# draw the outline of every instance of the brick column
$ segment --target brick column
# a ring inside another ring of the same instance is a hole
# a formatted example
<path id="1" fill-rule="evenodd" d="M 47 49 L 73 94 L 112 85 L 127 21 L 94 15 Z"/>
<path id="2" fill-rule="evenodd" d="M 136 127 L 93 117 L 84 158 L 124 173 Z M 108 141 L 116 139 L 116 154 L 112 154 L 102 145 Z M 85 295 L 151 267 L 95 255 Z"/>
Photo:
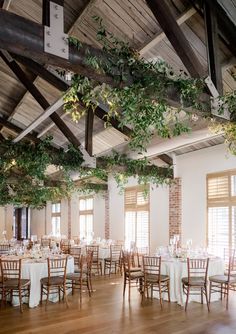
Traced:
<path id="1" fill-rule="evenodd" d="M 105 202 L 105 239 L 109 239 L 110 237 L 110 223 L 109 206 L 109 191 L 106 191 L 105 196 L 104 194 Z"/>
<path id="2" fill-rule="evenodd" d="M 71 236 L 71 198 L 68 198 L 68 237 L 70 240 Z"/>
<path id="3" fill-rule="evenodd" d="M 181 187 L 181 178 L 175 178 L 174 182 L 170 185 L 169 190 L 169 238 L 174 237 L 172 236 L 176 234 L 180 235 L 180 242 L 181 244 L 182 226 L 182 199 L 181 192 L 182 194 Z"/>

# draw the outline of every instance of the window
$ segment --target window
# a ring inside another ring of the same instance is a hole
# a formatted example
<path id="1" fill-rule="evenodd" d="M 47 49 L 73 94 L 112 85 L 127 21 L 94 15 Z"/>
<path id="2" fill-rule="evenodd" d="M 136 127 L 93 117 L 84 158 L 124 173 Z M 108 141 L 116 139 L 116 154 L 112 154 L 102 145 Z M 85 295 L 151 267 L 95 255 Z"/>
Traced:
<path id="1" fill-rule="evenodd" d="M 85 197 L 79 199 L 79 214 L 80 234 L 80 239 L 85 238 L 87 242 L 88 242 L 92 241 L 93 237 L 93 197 Z"/>
<path id="2" fill-rule="evenodd" d="M 52 235 L 55 236 L 60 236 L 61 232 L 60 230 L 61 220 L 61 203 L 59 202 L 52 204 L 52 221 L 51 219 L 52 225 Z"/>
<path id="3" fill-rule="evenodd" d="M 233 171 L 231 171 L 215 174 L 209 174 L 207 177 L 207 196 L 208 218 L 208 228 L 207 235 L 209 251 L 214 254 L 223 257 L 224 255 L 224 249 L 228 249 L 236 247 L 236 213 L 236 170 Z"/>
<path id="4" fill-rule="evenodd" d="M 128 188 L 125 191 L 125 247 L 129 250 L 131 243 L 135 243 L 136 247 L 140 248 L 145 247 L 149 247 L 149 189 L 140 186 L 136 187 Z"/>

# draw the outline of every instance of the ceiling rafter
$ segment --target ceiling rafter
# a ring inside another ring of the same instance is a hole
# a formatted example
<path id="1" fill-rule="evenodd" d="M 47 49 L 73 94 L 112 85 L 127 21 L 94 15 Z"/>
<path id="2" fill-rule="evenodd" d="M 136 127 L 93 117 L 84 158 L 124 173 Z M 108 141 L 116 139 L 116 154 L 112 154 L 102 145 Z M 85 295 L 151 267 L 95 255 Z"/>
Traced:
<path id="1" fill-rule="evenodd" d="M 21 68 L 12 58 L 8 59 L 6 56 L 7 52 L 0 52 L 0 54 L 5 63 L 10 67 L 13 72 L 24 86 L 27 88 L 30 93 L 44 110 L 46 110 L 50 109 L 50 105 L 48 102 L 38 89 L 28 78 L 24 72 Z M 55 111 L 49 116 L 58 127 L 65 136 L 73 145 L 77 147 L 81 145 L 79 141 L 74 135 L 70 129 L 67 126 L 61 119 Z M 63 101 L 61 98 L 62 103 L 57 105 L 62 107 Z M 29 128 L 28 126 L 24 131 L 25 134 Z M 30 131 L 33 129 L 30 125 Z M 21 137 L 22 139 L 22 134 Z"/>
<path id="2" fill-rule="evenodd" d="M 142 56 L 146 53 L 151 49 L 156 46 L 165 38 L 166 38 L 166 35 L 164 31 L 162 31 L 154 36 L 154 38 L 146 44 L 142 46 L 140 50 L 139 51 L 140 55 Z M 176 21 L 179 26 L 186 22 L 189 19 L 197 12 L 195 8 L 190 8 L 179 17 Z"/>
<path id="3" fill-rule="evenodd" d="M 26 89 L 20 97 L 14 108 L 8 117 L 8 121 L 10 121 L 14 116 L 17 112 L 19 108 L 22 104 L 29 94 L 29 91 Z M 69 31 L 71 30 L 78 20 L 78 19 L 86 10 L 86 8 L 90 2 L 90 0 L 83 0 L 83 4 L 75 20 L 69 29 Z M 8 10 L 11 0 L 3 0 L 1 1 L 0 2 L 0 9 L 2 4 L 2 8 Z M 50 0 L 44 0 L 43 5 L 44 6 L 48 6 Z M 33 80 L 33 83 L 36 84 L 36 83 L 39 79 L 38 75 L 37 77 L 36 75 Z M 61 4 L 65 1 L 61 0 L 55 0 L 59 3 L 57 4 Z M 41 65 L 41 70 L 44 69 L 43 65 L 42 67 Z M 2 130 L 2 126 L 0 126 L 0 131 Z M 51 123 L 54 124 L 56 123 Z"/>
<path id="4" fill-rule="evenodd" d="M 192 77 L 204 77 L 205 73 L 204 69 L 202 65 L 199 61 L 189 42 L 180 28 L 175 19 L 166 1 L 167 0 L 146 0 L 147 3 L 162 29 L 165 32 L 166 36 L 172 45 L 181 60 Z"/>

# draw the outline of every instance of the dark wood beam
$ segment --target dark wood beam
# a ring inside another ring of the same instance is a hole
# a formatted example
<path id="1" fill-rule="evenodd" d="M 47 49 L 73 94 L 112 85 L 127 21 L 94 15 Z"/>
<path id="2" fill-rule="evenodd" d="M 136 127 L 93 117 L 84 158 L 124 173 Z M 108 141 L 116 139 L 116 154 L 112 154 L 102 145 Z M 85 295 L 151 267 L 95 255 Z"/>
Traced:
<path id="1" fill-rule="evenodd" d="M 87 53 L 100 59 L 106 61 L 106 55 L 100 50 L 88 45 L 84 44 L 78 51 L 75 47 L 71 46 L 69 52 L 69 60 L 44 52 L 44 26 L 12 13 L 6 11 L 0 8 L 0 20 L 1 24 L 0 35 L 0 44 L 2 49 L 30 58 L 42 63 L 71 70 L 76 73 L 86 76 L 99 82 L 103 82 L 114 86 L 114 79 L 104 74 L 96 72 L 93 68 L 88 66 L 86 62 Z"/>
<path id="2" fill-rule="evenodd" d="M 87 111 L 86 117 L 85 130 L 85 148 L 89 155 L 92 156 L 93 148 L 93 129 L 94 117 L 94 113 L 91 107 Z"/>
<path id="3" fill-rule="evenodd" d="M 3 127 L 4 127 L 18 134 L 22 132 L 23 130 L 23 129 L 19 127 L 5 119 L 1 117 L 0 118 L 0 126 Z M 40 143 L 41 141 L 41 140 L 37 138 L 37 133 L 33 132 L 31 134 L 27 134 L 25 138 L 26 138 L 36 143 Z"/>
<path id="4" fill-rule="evenodd" d="M 205 26 L 207 46 L 208 64 L 209 75 L 211 79 L 219 93 L 221 95 L 223 94 L 223 90 L 222 71 L 219 56 L 219 47 L 218 28 L 217 17 L 215 5 L 212 1 L 207 1 L 209 2 L 204 2 L 204 14 Z"/>
<path id="5" fill-rule="evenodd" d="M 66 91 L 69 87 L 69 85 L 49 71 L 44 67 L 36 62 L 30 59 L 17 55 L 12 54 L 13 57 L 22 64 L 28 68 L 33 72 L 48 82 L 56 88 L 62 91 Z M 130 137 L 132 133 L 132 130 L 125 126 L 120 127 L 120 122 L 115 117 L 111 117 L 109 121 L 112 126 L 117 130 L 127 136 Z M 97 117 L 105 122 L 108 120 L 108 116 L 107 112 L 102 109 L 102 108 L 98 106 L 95 110 L 95 114 Z"/>
<path id="6" fill-rule="evenodd" d="M 18 64 L 13 60 L 8 60 L 2 52 L 0 52 L 0 54 L 5 63 L 10 67 L 13 72 L 35 99 L 44 110 L 48 109 L 51 106 L 48 102 L 38 89 L 28 78 L 24 72 Z M 67 126 L 61 119 L 59 115 L 55 112 L 54 113 L 50 115 L 50 117 L 60 130 L 65 136 L 73 145 L 77 147 L 81 145 L 79 141 L 74 135 L 70 129 Z"/>
<path id="7" fill-rule="evenodd" d="M 203 67 L 190 45 L 187 39 L 179 26 L 176 21 L 168 5 L 166 0 L 146 0 L 147 3 L 158 22 L 161 27 L 175 50 L 177 54 L 182 61 L 191 76 L 196 78 L 205 76 L 205 72 Z"/>
<path id="8" fill-rule="evenodd" d="M 165 154 L 160 154 L 162 155 L 158 155 L 157 158 L 161 159 L 161 160 L 170 166 L 173 166 L 173 160 L 169 155 Z"/>

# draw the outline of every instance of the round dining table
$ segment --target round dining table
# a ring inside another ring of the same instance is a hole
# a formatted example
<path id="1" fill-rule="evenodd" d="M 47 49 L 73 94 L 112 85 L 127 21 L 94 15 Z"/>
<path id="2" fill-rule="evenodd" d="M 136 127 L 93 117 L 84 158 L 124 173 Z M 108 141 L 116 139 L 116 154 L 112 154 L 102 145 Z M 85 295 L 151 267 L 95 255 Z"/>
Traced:
<path id="1" fill-rule="evenodd" d="M 40 302 L 40 298 L 41 286 L 40 282 L 41 278 L 48 276 L 48 270 L 47 259 L 34 259 L 21 257 L 22 259 L 21 278 L 26 279 L 30 279 L 30 287 L 29 308 L 33 308 L 38 306 Z M 66 268 L 67 273 L 74 273 L 74 258 L 69 255 L 67 263 L 67 270 Z M 13 299 L 13 305 L 19 305 L 19 300 L 16 296 Z M 54 296 L 50 296 L 49 300 L 55 302 L 59 299 Z M 8 259 L 17 259 L 20 257 L 14 256 L 7 256 Z M 27 302 L 26 299 L 22 301 Z"/>
<path id="2" fill-rule="evenodd" d="M 183 306 L 186 300 L 186 296 L 183 292 L 182 283 L 182 278 L 188 276 L 187 263 L 187 259 L 175 258 L 168 258 L 162 257 L 161 264 L 161 274 L 170 276 L 170 298 L 171 302 L 176 302 L 180 305 Z M 224 261 L 220 258 L 215 257 L 211 257 L 209 260 L 208 276 L 219 275 L 224 275 Z M 201 302 L 200 295 L 189 295 L 189 301 Z M 220 294 L 216 293 L 212 294 L 211 301 L 215 301 L 220 298 Z M 163 299 L 167 300 L 168 298 L 167 294 L 163 294 Z"/>

